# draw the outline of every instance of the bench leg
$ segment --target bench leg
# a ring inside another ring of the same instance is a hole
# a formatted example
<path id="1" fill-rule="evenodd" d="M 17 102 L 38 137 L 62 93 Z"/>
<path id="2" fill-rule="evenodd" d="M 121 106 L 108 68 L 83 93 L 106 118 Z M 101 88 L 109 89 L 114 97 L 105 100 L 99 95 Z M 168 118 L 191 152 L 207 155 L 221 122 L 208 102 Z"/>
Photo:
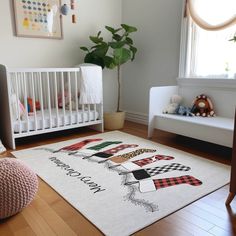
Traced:
<path id="1" fill-rule="evenodd" d="M 230 192 L 226 201 L 225 204 L 228 205 L 231 203 L 234 198 L 236 194 L 236 193 L 234 193 Z"/>

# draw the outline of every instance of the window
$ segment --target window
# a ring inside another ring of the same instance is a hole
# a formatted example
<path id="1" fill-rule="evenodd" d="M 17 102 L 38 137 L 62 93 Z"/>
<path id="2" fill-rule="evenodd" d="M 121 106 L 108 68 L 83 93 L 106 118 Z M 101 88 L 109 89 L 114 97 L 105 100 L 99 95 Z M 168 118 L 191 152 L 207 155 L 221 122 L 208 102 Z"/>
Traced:
<path id="1" fill-rule="evenodd" d="M 187 77 L 216 78 L 236 78 L 236 42 L 228 41 L 233 38 L 236 33 L 236 0 L 188 0 L 188 16 L 185 26 L 187 28 L 185 36 L 184 45 L 185 56 L 184 71 L 182 76 Z"/>

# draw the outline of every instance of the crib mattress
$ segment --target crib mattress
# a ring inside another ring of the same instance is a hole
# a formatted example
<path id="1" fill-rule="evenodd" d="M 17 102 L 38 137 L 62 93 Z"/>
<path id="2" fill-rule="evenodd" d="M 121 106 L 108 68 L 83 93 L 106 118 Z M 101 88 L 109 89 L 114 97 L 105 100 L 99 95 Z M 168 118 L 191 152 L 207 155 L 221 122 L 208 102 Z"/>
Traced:
<path id="1" fill-rule="evenodd" d="M 85 122 L 89 122 L 97 120 L 100 114 L 96 111 L 84 111 L 79 110 L 78 113 L 73 110 L 71 114 L 70 111 L 66 110 L 64 116 L 64 113 L 62 109 L 58 109 L 58 117 L 56 109 L 51 109 L 51 128 L 66 126 L 80 123 Z M 31 131 L 35 130 L 39 130 L 46 129 L 50 128 L 50 117 L 49 110 L 44 110 L 44 120 L 42 115 L 42 111 L 37 111 L 36 116 L 36 121 L 34 114 L 28 116 L 28 122 L 27 119 L 19 121 L 15 121 L 13 125 L 14 131 L 15 133 Z"/>

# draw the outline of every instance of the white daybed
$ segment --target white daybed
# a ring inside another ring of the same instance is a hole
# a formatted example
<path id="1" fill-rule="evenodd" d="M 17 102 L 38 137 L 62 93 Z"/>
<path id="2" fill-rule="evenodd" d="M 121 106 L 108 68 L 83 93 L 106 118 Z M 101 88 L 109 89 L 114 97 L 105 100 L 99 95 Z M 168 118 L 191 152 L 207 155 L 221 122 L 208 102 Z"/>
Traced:
<path id="1" fill-rule="evenodd" d="M 23 137 L 74 128 L 85 126 L 90 126 L 99 131 L 103 132 L 103 112 L 102 89 L 102 71 L 100 67 L 93 65 L 84 65 L 78 68 L 30 68 L 10 69 L 3 65 L 0 65 L 0 98 L 1 114 L 0 118 L 1 132 L 1 138 L 5 145 L 15 150 L 15 140 Z M 29 106 L 29 97 L 31 100 L 31 109 Z M 36 100 L 40 106 L 37 107 Z"/>
<path id="2" fill-rule="evenodd" d="M 178 79 L 178 86 L 169 86 L 153 87 L 150 89 L 149 106 L 149 113 L 148 136 L 150 138 L 152 137 L 154 129 L 158 129 L 173 133 L 209 142 L 229 147 L 232 147 L 233 140 L 234 116 L 236 101 L 236 90 L 235 81 L 228 81 L 225 84 L 225 80 L 187 79 Z M 174 94 L 178 94 L 184 97 L 184 105 L 190 106 L 195 97 L 200 94 L 205 94 L 209 96 L 213 102 L 215 111 L 217 115 L 216 117 L 207 118 L 203 117 L 189 117 L 170 114 L 163 114 L 162 111 L 170 101 L 170 97 Z"/>

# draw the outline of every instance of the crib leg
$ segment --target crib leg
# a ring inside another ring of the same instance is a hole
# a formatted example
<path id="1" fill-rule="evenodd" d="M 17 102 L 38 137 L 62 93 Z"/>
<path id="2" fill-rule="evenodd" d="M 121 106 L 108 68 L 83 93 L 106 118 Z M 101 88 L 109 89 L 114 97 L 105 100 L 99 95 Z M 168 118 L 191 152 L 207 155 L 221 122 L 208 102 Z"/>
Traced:
<path id="1" fill-rule="evenodd" d="M 104 127 L 103 123 L 99 124 L 90 126 L 91 129 L 101 132 L 104 132 Z"/>

